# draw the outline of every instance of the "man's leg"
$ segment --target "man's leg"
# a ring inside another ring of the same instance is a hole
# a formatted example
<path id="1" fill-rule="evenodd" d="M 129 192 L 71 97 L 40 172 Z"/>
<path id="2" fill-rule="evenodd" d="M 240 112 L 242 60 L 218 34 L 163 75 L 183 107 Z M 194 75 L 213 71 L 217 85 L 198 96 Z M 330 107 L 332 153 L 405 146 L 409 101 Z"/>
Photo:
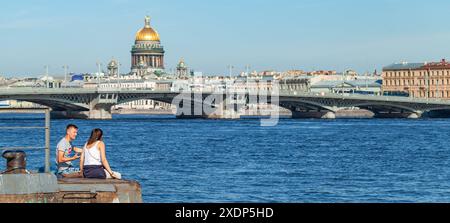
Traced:
<path id="1" fill-rule="evenodd" d="M 64 178 L 83 178 L 83 175 L 78 168 L 69 168 L 65 170 L 61 173 L 61 176 Z"/>

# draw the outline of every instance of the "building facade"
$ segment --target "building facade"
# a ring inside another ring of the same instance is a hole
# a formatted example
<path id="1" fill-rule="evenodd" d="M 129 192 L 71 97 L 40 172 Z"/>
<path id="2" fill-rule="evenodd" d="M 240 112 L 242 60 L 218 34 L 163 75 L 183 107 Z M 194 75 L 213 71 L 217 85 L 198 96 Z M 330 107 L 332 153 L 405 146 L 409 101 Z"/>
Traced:
<path id="1" fill-rule="evenodd" d="M 450 64 L 444 58 L 441 62 L 421 63 L 402 63 L 394 64 L 384 67 L 382 73 L 383 83 L 382 90 L 385 95 L 406 95 L 417 98 L 431 98 L 450 99 Z"/>

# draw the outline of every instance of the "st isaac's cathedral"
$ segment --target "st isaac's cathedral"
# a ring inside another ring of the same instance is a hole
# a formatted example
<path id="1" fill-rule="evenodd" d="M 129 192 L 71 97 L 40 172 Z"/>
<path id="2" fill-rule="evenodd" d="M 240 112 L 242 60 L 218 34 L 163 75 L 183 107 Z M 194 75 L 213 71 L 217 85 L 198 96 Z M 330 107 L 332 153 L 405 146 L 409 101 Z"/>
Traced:
<path id="1" fill-rule="evenodd" d="M 131 71 L 128 75 L 136 77 L 145 77 L 145 79 L 153 79 L 167 74 L 165 70 L 164 58 L 165 52 L 164 48 L 161 44 L 160 36 L 157 31 L 152 28 L 150 24 L 150 16 L 145 16 L 145 25 L 135 34 L 135 41 L 131 51 Z M 181 59 L 176 68 L 177 70 L 173 77 L 180 78 L 188 78 L 191 74 L 183 59 Z M 108 75 L 112 77 L 118 77 L 118 60 L 112 59 L 108 65 Z"/>
<path id="2" fill-rule="evenodd" d="M 150 25 L 150 17 L 146 15 L 145 20 L 145 26 L 136 33 L 135 43 L 132 48 L 131 53 L 131 73 L 136 74 L 140 76 L 144 76 L 160 72 L 162 73 L 164 69 L 164 55 L 165 51 L 160 41 L 160 37 L 156 30 L 153 29 Z"/>

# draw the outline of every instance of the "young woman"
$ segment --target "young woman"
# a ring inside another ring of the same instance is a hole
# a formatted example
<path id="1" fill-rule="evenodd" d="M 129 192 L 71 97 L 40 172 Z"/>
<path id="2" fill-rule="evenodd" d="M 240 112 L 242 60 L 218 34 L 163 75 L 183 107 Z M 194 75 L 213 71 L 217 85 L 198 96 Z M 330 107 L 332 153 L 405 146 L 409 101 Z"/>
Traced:
<path id="1" fill-rule="evenodd" d="M 88 141 L 85 145 L 82 152 L 80 160 L 80 170 L 85 178 L 104 179 L 121 179 L 121 174 L 117 172 L 112 171 L 108 162 L 106 158 L 105 145 L 103 141 L 103 131 L 100 129 L 95 129 L 91 131 L 91 135 Z"/>

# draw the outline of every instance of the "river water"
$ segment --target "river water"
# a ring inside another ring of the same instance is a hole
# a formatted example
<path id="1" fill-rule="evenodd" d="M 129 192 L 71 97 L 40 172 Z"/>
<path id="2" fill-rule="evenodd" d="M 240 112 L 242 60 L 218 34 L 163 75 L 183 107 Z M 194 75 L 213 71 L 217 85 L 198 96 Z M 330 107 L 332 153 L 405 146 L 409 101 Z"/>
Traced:
<path id="1" fill-rule="evenodd" d="M 450 119 L 425 119 L 421 120 L 387 119 L 298 120 L 282 119 L 276 127 L 261 127 L 259 119 L 232 120 L 178 120 L 171 116 L 129 115 L 116 115 L 113 120 L 103 121 L 81 120 L 52 120 L 51 141 L 53 162 L 56 143 L 64 135 L 66 124 L 73 123 L 80 127 L 78 137 L 74 144 L 81 147 L 94 127 L 104 129 L 107 157 L 114 170 L 121 172 L 124 178 L 137 180 L 141 183 L 144 202 L 154 203 L 181 202 L 282 202 L 290 203 L 308 202 L 450 202 L 450 147 L 448 142 L 450 130 Z M 0 147 L 11 146 L 44 146 L 44 130 L 8 130 L 0 129 Z M 0 115 L 0 126 L 30 126 L 45 125 L 42 115 L 11 115 Z M 41 151 L 29 151 L 28 156 L 28 169 L 37 169 L 43 165 L 45 154 Z M 0 169 L 4 169 L 5 161 L 0 160 Z"/>

